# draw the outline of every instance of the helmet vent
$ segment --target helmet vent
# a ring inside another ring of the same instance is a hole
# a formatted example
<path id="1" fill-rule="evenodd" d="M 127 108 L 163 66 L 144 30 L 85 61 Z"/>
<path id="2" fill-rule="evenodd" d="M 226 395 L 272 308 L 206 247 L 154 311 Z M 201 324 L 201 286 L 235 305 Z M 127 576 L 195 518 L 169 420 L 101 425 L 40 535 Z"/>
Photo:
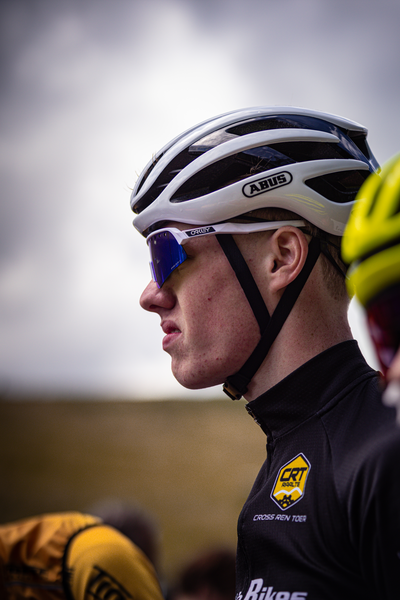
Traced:
<path id="1" fill-rule="evenodd" d="M 315 142 L 295 142 L 285 143 L 274 144 L 252 148 L 240 153 L 226 157 L 206 167 L 188 179 L 171 197 L 171 203 L 178 203 L 188 201 L 223 188 L 253 175 L 264 173 L 276 168 L 298 162 L 326 159 L 334 159 L 349 158 L 349 153 L 339 144 L 335 144 Z M 346 202 L 351 200 L 344 199 L 340 202 Z M 346 174 L 342 174 L 345 179 Z"/>
<path id="2" fill-rule="evenodd" d="M 231 134 L 241 136 L 261 131 L 275 129 L 279 129 L 302 128 L 303 126 L 296 120 L 283 116 L 272 116 L 268 118 L 259 118 L 251 119 L 233 127 L 230 127 L 227 131 Z"/>
<path id="3" fill-rule="evenodd" d="M 262 146 L 226 157 L 206 167 L 187 180 L 171 197 L 171 202 L 174 203 L 184 202 L 218 190 L 255 174 L 262 173 L 280 166 L 291 164 L 295 161 L 271 147 L 266 146 Z"/>
<path id="4" fill-rule="evenodd" d="M 331 143 L 313 142 L 302 142 L 287 142 L 270 145 L 270 148 L 274 148 L 294 162 L 301 162 L 317 160 L 332 159 L 343 159 L 354 158 L 354 155 L 349 153 L 345 147 L 341 143 L 335 144 Z"/>
<path id="5" fill-rule="evenodd" d="M 328 174 L 307 180 L 306 179 L 305 184 L 316 192 L 333 202 L 341 204 L 353 202 L 361 186 L 370 173 L 368 170 L 354 170 Z"/>
<path id="6" fill-rule="evenodd" d="M 191 153 L 186 149 L 175 156 L 168 166 L 168 168 L 163 171 L 143 197 L 135 204 L 133 211 L 138 214 L 150 205 L 158 196 L 162 191 L 174 178 L 178 173 L 195 159 L 198 157 L 198 153 L 193 152 Z M 147 177 L 156 164 L 155 162 L 149 169 L 146 177 Z M 142 184 L 145 179 L 143 178 Z"/>
<path id="7" fill-rule="evenodd" d="M 365 134 L 358 132 L 347 131 L 348 136 L 364 155 L 370 160 L 373 158 L 370 149 L 366 140 Z"/>

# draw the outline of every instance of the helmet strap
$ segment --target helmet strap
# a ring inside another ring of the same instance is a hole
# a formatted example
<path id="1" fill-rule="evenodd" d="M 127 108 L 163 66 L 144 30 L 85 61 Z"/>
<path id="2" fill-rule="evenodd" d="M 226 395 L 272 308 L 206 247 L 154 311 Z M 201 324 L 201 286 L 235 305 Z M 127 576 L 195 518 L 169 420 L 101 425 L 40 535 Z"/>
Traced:
<path id="1" fill-rule="evenodd" d="M 235 272 L 236 276 L 239 281 L 258 323 L 261 335 L 266 328 L 270 319 L 270 315 L 260 292 L 248 266 L 235 241 L 232 234 L 217 234 L 216 237 L 231 265 Z"/>
<path id="2" fill-rule="evenodd" d="M 302 270 L 295 280 L 287 286 L 277 306 L 264 327 L 261 331 L 261 338 L 253 352 L 238 372 L 228 377 L 223 387 L 223 391 L 233 400 L 239 400 L 246 392 L 250 382 L 266 357 L 271 347 L 293 307 L 311 272 L 321 252 L 321 246 L 319 238 L 312 238 L 308 247 L 308 254 Z M 232 242 L 218 240 L 237 276 L 244 290 L 259 324 L 260 320 L 253 308 L 253 298 L 250 302 L 250 298 L 256 288 L 256 295 L 260 297 L 267 313 L 266 306 L 244 259 L 232 238 Z M 226 246 L 233 247 L 232 243 L 236 246 L 236 250 L 232 252 L 224 250 Z M 243 277 L 242 272 L 243 268 L 242 261 L 246 265 L 247 275 Z M 216 238 L 228 238 L 233 236 L 227 235 L 221 235 Z M 239 254 L 239 266 L 235 265 Z M 258 311 L 259 298 L 256 305 Z M 249 289 L 245 290 L 249 284 Z"/>

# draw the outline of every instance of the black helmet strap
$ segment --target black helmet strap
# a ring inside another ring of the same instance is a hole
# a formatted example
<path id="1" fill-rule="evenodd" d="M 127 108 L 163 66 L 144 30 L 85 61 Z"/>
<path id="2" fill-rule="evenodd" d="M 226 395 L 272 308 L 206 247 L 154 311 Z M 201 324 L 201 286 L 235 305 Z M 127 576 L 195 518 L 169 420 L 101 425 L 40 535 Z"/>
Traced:
<path id="1" fill-rule="evenodd" d="M 238 400 L 246 393 L 249 383 L 263 362 L 295 303 L 309 276 L 321 252 L 320 240 L 314 236 L 311 240 L 308 247 L 308 254 L 303 269 L 296 279 L 288 285 L 272 315 L 270 316 L 260 292 L 243 257 L 232 236 L 228 234 L 223 234 L 216 236 L 231 265 L 235 272 L 255 315 L 260 328 L 261 338 L 253 352 L 238 372 L 228 377 L 223 387 L 223 391 L 233 400 Z"/>
<path id="2" fill-rule="evenodd" d="M 239 281 L 249 303 L 257 320 L 261 335 L 266 328 L 270 319 L 269 313 L 262 296 L 251 273 L 249 268 L 233 237 L 231 234 L 217 234 L 216 237 L 231 265 L 235 272 L 236 276 Z"/>

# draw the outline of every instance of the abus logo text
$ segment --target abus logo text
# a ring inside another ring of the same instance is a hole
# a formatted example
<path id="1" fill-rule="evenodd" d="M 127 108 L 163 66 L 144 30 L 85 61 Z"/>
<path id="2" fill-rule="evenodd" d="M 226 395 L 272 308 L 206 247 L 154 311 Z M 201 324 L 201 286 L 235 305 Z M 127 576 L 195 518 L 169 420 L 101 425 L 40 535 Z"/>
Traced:
<path id="1" fill-rule="evenodd" d="M 255 181 L 251 183 L 246 184 L 242 189 L 243 194 L 247 197 L 252 197 L 288 184 L 292 181 L 292 175 L 288 172 L 284 171 L 275 175 L 269 176 Z"/>

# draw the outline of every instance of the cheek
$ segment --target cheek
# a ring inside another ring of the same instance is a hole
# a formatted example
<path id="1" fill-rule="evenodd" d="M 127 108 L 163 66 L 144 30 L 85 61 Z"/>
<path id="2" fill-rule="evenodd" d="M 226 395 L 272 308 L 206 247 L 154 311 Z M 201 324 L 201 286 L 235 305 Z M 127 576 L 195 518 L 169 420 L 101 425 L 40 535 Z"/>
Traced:
<path id="1" fill-rule="evenodd" d="M 194 261 L 188 262 L 186 274 L 181 280 L 181 287 L 177 295 L 185 323 L 185 338 L 188 351 L 204 354 L 211 351 L 217 360 L 235 360 L 235 354 L 240 353 L 238 360 L 243 362 L 243 356 L 247 357 L 254 348 L 260 337 L 258 325 L 244 292 L 227 259 L 217 243 L 206 252 L 199 253 Z"/>
<path id="2" fill-rule="evenodd" d="M 231 280 L 230 284 L 226 281 L 219 281 L 217 286 L 208 286 L 202 300 L 200 293 L 193 299 L 191 324 L 195 329 L 198 341 L 202 341 L 208 348 L 214 348 L 221 356 L 236 353 L 249 353 L 255 346 L 259 339 L 259 330 L 257 322 L 249 304 L 239 283 Z"/>

